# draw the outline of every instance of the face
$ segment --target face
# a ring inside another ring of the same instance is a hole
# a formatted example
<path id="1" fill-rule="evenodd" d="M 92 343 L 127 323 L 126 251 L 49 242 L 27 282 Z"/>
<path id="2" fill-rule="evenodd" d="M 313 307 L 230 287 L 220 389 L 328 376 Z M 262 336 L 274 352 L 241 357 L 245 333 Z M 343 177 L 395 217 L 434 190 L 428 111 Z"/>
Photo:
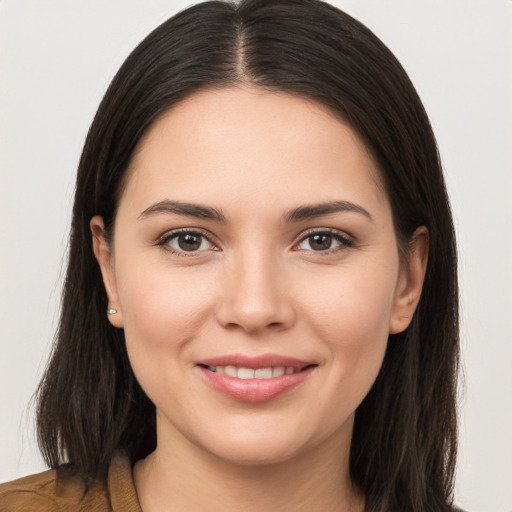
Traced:
<path id="1" fill-rule="evenodd" d="M 259 464 L 287 460 L 331 443 L 350 443 L 354 412 L 377 377 L 384 355 L 389 333 L 405 329 L 414 310 L 421 287 L 425 259 L 412 251 L 411 262 L 400 265 L 391 209 L 377 165 L 355 132 L 317 103 L 282 93 L 271 93 L 249 88 L 230 88 L 196 93 L 165 114 L 149 129 L 136 151 L 119 205 L 112 246 L 105 243 L 101 218 L 91 220 L 96 255 L 100 263 L 110 303 L 118 312 L 109 318 L 115 326 L 124 328 L 128 353 L 137 379 L 158 410 L 158 446 L 178 439 L 220 458 L 241 464 Z"/>

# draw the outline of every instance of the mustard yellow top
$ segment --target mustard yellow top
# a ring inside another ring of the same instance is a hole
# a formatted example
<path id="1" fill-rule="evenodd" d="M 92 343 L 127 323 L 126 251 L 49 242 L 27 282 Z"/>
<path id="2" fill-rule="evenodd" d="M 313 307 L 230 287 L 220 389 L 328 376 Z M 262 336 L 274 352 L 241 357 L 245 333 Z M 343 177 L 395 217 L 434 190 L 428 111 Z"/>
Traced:
<path id="1" fill-rule="evenodd" d="M 142 512 L 136 494 L 130 462 L 127 457 L 117 456 L 112 460 L 107 478 L 95 482 L 86 489 L 84 482 L 78 477 L 69 477 L 57 478 L 57 471 L 51 470 L 26 477 L 0 485 L 0 512 L 76 512 Z"/>

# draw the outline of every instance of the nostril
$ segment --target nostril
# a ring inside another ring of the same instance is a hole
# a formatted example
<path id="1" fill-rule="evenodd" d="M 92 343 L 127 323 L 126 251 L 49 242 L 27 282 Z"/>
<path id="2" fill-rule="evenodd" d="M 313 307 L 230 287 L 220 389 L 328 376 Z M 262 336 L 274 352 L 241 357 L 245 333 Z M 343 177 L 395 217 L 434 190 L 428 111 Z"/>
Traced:
<path id="1" fill-rule="evenodd" d="M 231 292 L 227 291 L 225 296 L 221 298 L 216 307 L 216 318 L 222 326 L 230 330 L 237 328 L 253 334 L 267 330 L 275 331 L 290 327 L 294 324 L 295 312 L 287 296 L 270 296 L 268 291 L 258 289 L 255 285 L 244 287 L 242 283 Z"/>

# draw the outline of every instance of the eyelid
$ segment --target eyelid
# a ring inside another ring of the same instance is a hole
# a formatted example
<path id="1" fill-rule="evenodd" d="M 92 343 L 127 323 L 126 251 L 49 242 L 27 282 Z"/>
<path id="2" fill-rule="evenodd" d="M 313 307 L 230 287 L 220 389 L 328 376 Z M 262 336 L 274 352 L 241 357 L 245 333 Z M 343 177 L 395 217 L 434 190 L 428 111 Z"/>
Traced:
<path id="1" fill-rule="evenodd" d="M 218 244 L 211 239 L 216 238 L 208 231 L 201 228 L 193 227 L 184 227 L 167 231 L 156 238 L 155 245 L 160 246 L 165 250 L 169 252 L 177 255 L 189 257 L 196 256 L 209 250 L 220 251 Z M 328 234 L 334 237 L 341 245 L 337 247 L 332 248 L 321 251 L 308 251 L 321 255 L 325 255 L 354 246 L 355 242 L 354 238 L 344 231 L 332 228 L 320 228 L 309 229 L 301 233 L 299 238 L 293 245 L 292 250 L 302 250 L 296 247 L 308 238 L 316 234 Z M 184 233 L 202 236 L 213 247 L 197 251 L 185 251 L 177 250 L 169 246 L 168 243 L 172 238 Z"/>
<path id="2" fill-rule="evenodd" d="M 189 228 L 185 227 L 183 228 L 179 228 L 164 232 L 156 240 L 155 245 L 160 246 L 165 250 L 176 255 L 188 257 L 196 256 L 209 250 L 219 250 L 218 245 L 212 240 L 213 236 L 207 231 L 203 229 L 195 227 L 191 227 Z M 168 245 L 169 240 L 181 234 L 192 234 L 201 236 L 206 239 L 208 243 L 212 245 L 214 249 L 209 249 L 197 251 L 189 251 L 191 252 L 176 250 Z"/>
<path id="3" fill-rule="evenodd" d="M 353 247 L 355 243 L 354 237 L 353 237 L 344 231 L 338 229 L 330 228 L 312 228 L 300 234 L 298 242 L 294 243 L 293 248 L 295 248 L 309 237 L 318 234 L 328 234 L 333 236 L 337 241 L 341 243 L 341 247 L 337 247 L 328 249 L 324 251 L 309 251 L 320 255 L 324 254 L 324 255 L 344 249 L 348 247 Z"/>

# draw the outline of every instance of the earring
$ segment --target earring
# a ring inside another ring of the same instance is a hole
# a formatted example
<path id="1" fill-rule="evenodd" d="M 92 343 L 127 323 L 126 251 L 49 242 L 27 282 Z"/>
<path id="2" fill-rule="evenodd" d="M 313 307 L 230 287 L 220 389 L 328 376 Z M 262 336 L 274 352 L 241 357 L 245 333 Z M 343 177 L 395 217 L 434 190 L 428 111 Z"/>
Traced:
<path id="1" fill-rule="evenodd" d="M 117 310 L 112 308 L 108 308 L 110 309 L 107 309 L 106 314 L 109 316 L 117 313 Z"/>

